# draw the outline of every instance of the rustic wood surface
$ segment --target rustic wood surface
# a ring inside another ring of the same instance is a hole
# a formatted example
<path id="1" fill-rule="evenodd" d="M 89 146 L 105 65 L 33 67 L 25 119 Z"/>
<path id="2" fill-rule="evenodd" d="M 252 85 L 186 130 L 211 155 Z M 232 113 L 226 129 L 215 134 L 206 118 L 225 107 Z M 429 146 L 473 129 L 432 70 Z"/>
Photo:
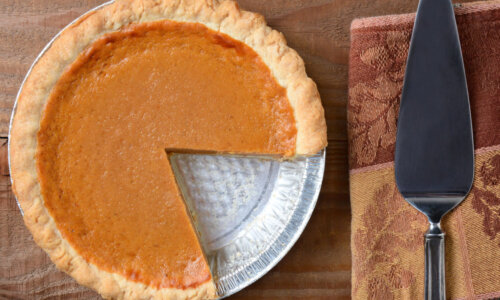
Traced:
<path id="1" fill-rule="evenodd" d="M 349 42 L 349 26 L 352 19 L 365 16 L 411 12 L 416 9 L 418 0 L 240 0 L 242 8 L 262 13 L 270 25 L 285 34 L 290 45 L 298 51 L 305 60 L 308 73 L 318 84 L 326 112 L 329 143 L 324 183 L 316 209 L 303 235 L 285 258 L 263 278 L 230 299 L 350 299 L 350 213 L 348 183 L 346 130 L 346 110 Z M 49 40 L 69 22 L 91 8 L 106 1 L 92 0 L 79 1 L 69 0 L 0 0 L 0 298 L 11 299 L 101 299 L 96 293 L 79 285 L 68 276 L 57 270 L 43 251 L 35 245 L 30 234 L 24 225 L 10 187 L 7 157 L 7 136 L 10 113 L 18 89 L 26 72 L 34 59 Z"/>

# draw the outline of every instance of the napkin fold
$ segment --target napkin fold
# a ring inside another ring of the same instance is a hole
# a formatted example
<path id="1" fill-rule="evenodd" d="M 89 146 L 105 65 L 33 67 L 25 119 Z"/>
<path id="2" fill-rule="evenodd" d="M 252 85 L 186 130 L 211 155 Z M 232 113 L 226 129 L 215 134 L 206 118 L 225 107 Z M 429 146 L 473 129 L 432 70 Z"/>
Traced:
<path id="1" fill-rule="evenodd" d="M 350 183 L 352 215 L 351 245 L 352 251 L 352 299 L 424 299 L 424 234 L 428 226 L 426 218 L 403 200 L 395 184 L 393 159 L 394 155 L 397 117 L 414 14 L 355 19 L 351 26 L 348 116 Z M 443 227 L 446 234 L 446 264 L 447 296 L 451 299 L 500 299 L 500 1 L 483 1 L 456 6 L 456 12 L 470 96 L 475 145 L 475 180 L 472 190 L 464 202 L 444 218 Z"/>

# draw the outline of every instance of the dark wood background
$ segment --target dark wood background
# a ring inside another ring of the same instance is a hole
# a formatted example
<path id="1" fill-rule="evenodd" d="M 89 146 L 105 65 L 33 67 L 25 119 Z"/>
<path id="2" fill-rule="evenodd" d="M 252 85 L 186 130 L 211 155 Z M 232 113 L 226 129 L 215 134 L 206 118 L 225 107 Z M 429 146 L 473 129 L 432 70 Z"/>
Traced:
<path id="1" fill-rule="evenodd" d="M 308 73 L 318 85 L 326 112 L 328 128 L 328 145 L 325 178 L 317 206 L 310 222 L 298 242 L 280 263 L 260 280 L 230 299 L 350 299 L 351 258 L 350 253 L 350 214 L 348 180 L 346 128 L 346 111 L 349 41 L 349 27 L 352 20 L 359 17 L 410 12 L 416 10 L 418 0 L 239 0 L 240 5 L 245 9 L 262 13 L 272 27 L 284 33 L 291 47 L 297 50 L 305 60 Z M 86 11 L 105 1 L 99 0 L 0 0 L 0 298 L 11 299 L 101 299 L 96 293 L 79 285 L 68 276 L 57 270 L 45 253 L 34 243 L 30 234 L 25 227 L 11 190 L 7 158 L 7 142 L 9 118 L 16 94 L 26 72 L 37 55 L 51 38 L 68 23 Z"/>

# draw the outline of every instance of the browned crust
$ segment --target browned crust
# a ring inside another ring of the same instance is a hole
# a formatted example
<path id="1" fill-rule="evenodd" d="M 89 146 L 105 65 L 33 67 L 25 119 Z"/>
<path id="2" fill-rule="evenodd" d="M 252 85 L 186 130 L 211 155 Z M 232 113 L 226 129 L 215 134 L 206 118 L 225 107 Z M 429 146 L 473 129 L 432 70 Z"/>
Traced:
<path id="1" fill-rule="evenodd" d="M 208 299 L 216 297 L 215 285 L 212 280 L 195 288 L 185 290 L 172 288 L 154 289 L 143 284 L 129 281 L 121 275 L 105 272 L 84 260 L 60 234 L 53 219 L 44 205 L 40 190 L 35 162 L 37 135 L 44 106 L 51 90 L 66 67 L 73 62 L 81 51 L 104 33 L 117 30 L 126 24 L 166 19 L 188 22 L 199 22 L 214 30 L 223 32 L 251 46 L 262 58 L 280 84 L 287 89 L 287 94 L 295 114 L 297 133 L 296 155 L 312 155 L 326 146 L 326 127 L 323 109 L 315 83 L 306 75 L 303 61 L 296 52 L 288 47 L 282 34 L 269 28 L 261 15 L 240 10 L 234 1 L 184 0 L 134 0 L 130 1 L 118 0 L 93 12 L 88 13 L 63 31 L 37 63 L 26 80 L 18 98 L 17 109 L 10 133 L 10 158 L 14 192 L 25 214 L 24 220 L 38 245 L 47 252 L 57 267 L 74 277 L 79 283 L 93 288 L 107 298 L 126 299 Z"/>

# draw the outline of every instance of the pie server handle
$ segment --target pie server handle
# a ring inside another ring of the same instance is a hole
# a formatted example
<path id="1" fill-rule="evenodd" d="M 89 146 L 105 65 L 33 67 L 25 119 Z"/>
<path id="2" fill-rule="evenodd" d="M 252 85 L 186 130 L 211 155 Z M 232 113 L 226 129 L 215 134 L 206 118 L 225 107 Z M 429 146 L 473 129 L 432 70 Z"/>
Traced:
<path id="1" fill-rule="evenodd" d="M 425 300 L 442 300 L 446 299 L 445 280 L 445 254 L 444 249 L 445 245 L 444 240 L 445 234 L 441 229 L 439 223 L 431 223 L 429 230 L 425 235 Z"/>

